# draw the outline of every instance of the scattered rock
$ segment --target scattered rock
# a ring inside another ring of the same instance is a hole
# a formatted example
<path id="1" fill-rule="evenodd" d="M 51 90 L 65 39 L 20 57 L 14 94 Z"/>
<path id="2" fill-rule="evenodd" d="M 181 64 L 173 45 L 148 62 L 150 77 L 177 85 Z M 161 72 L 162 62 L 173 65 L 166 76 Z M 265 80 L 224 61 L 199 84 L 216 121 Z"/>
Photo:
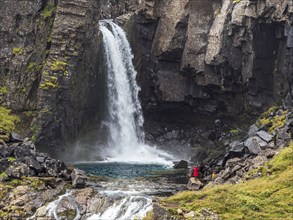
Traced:
<path id="1" fill-rule="evenodd" d="M 261 166 L 264 166 L 267 161 L 268 161 L 267 157 L 263 156 L 258 156 L 253 159 L 252 160 L 253 168 L 257 168 Z"/>
<path id="2" fill-rule="evenodd" d="M 262 150 L 258 155 L 260 156 L 264 156 L 268 158 L 271 158 L 275 156 L 278 152 L 277 150 L 271 149 L 264 149 L 266 150 Z"/>
<path id="3" fill-rule="evenodd" d="M 241 161 L 243 161 L 241 159 L 236 157 L 237 158 L 234 158 L 227 160 L 226 165 L 227 166 L 231 168 L 235 166 L 235 165 Z"/>
<path id="4" fill-rule="evenodd" d="M 244 144 L 248 149 L 250 153 L 257 155 L 261 150 L 261 149 L 257 141 L 257 138 L 253 137 L 250 137 L 249 140 L 248 138 Z"/>
<path id="5" fill-rule="evenodd" d="M 203 185 L 201 181 L 200 181 L 196 178 L 192 177 L 191 179 L 190 177 L 187 185 L 187 189 L 189 190 L 193 190 L 198 191 Z"/>
<path id="6" fill-rule="evenodd" d="M 188 212 L 190 213 L 184 214 L 184 218 L 188 219 L 192 218 L 191 219 L 195 217 L 195 212 L 193 211 Z"/>
<path id="7" fill-rule="evenodd" d="M 11 132 L 10 135 L 10 141 L 15 143 L 16 142 L 22 142 L 23 140 L 20 135 L 14 132 Z"/>
<path id="8" fill-rule="evenodd" d="M 208 209 L 203 208 L 200 212 L 202 217 L 202 219 L 217 220 L 219 220 L 220 219 L 218 215 L 218 214 L 215 213 Z"/>
<path id="9" fill-rule="evenodd" d="M 81 188 L 85 187 L 87 179 L 86 175 L 85 175 L 84 171 L 78 169 L 74 169 L 74 170 L 71 174 L 72 182 L 72 186 L 75 188 Z"/>
<path id="10" fill-rule="evenodd" d="M 153 206 L 153 213 L 152 220 L 164 220 L 171 219 L 171 217 L 168 211 L 156 203 L 154 203 Z"/>
<path id="11" fill-rule="evenodd" d="M 221 174 L 222 179 L 227 180 L 230 176 L 232 174 L 230 168 L 226 168 Z"/>
<path id="12" fill-rule="evenodd" d="M 269 142 L 273 140 L 273 135 L 270 134 L 262 130 L 260 132 L 259 130 L 256 134 L 262 139 L 268 143 Z"/>
<path id="13" fill-rule="evenodd" d="M 179 161 L 177 164 L 174 165 L 174 169 L 187 169 L 188 167 L 188 162 L 184 160 Z"/>
<path id="14" fill-rule="evenodd" d="M 255 135 L 255 133 L 260 129 L 254 124 L 251 126 L 250 127 L 248 132 L 248 136 L 250 137 L 254 135 Z"/>
<path id="15" fill-rule="evenodd" d="M 179 215 L 183 215 L 183 210 L 181 209 L 177 209 L 177 214 Z"/>

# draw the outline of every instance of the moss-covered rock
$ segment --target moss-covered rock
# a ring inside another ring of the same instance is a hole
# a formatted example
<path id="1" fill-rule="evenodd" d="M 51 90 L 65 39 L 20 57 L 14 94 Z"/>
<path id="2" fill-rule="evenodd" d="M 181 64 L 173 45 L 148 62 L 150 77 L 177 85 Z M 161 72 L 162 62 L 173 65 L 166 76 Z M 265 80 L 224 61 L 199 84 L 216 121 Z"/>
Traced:
<path id="1" fill-rule="evenodd" d="M 4 141 L 2 140 L 7 140 L 9 137 L 8 131 L 9 132 L 15 129 L 15 124 L 20 120 L 18 116 L 12 114 L 10 109 L 6 108 L 7 107 L 0 106 L 0 142 Z"/>

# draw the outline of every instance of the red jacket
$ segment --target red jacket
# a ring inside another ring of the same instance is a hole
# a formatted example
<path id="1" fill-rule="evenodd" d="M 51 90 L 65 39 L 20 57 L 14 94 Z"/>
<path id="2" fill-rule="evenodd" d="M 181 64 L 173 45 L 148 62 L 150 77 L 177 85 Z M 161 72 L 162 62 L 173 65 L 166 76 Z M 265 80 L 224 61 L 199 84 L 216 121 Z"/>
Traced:
<path id="1" fill-rule="evenodd" d="M 199 168 L 196 166 L 194 166 L 193 169 L 193 175 L 194 177 L 198 177 L 199 175 Z"/>

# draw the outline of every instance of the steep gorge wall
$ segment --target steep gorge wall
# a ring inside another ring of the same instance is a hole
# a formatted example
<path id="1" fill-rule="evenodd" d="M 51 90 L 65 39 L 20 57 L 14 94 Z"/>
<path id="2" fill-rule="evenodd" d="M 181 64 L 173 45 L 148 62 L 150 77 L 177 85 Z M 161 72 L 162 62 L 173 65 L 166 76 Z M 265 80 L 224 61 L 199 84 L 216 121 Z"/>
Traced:
<path id="1" fill-rule="evenodd" d="M 131 4 L 137 1 L 114 0 L 105 0 L 101 1 L 91 0 L 28 0 L 19 1 L 13 0 L 9 1 L 1 1 L 0 16 L 0 86 L 5 93 L 1 97 L 0 104 L 9 108 L 15 113 L 21 116 L 22 122 L 19 127 L 22 134 L 32 136 L 40 150 L 57 154 L 65 149 L 60 147 L 73 142 L 81 130 L 96 118 L 102 104 L 101 98 L 104 84 L 103 75 L 99 68 L 102 55 L 100 46 L 101 36 L 98 27 L 98 19 L 114 17 L 122 14 L 131 9 Z"/>
<path id="2" fill-rule="evenodd" d="M 0 96 L 0 104 L 6 106 L 22 117 L 22 133 L 33 136 L 41 150 L 52 152 L 62 151 L 62 146 L 73 142 L 86 125 L 101 114 L 105 77 L 102 72 L 102 60 L 101 35 L 97 28 L 99 19 L 110 18 L 117 18 L 117 22 L 124 24 L 132 43 L 139 80 L 142 89 L 141 96 L 145 110 L 151 114 L 169 108 L 178 116 L 186 108 L 190 114 L 203 113 L 221 113 L 236 115 L 243 112 L 261 111 L 267 107 L 284 100 L 288 103 L 292 100 L 293 44 L 293 0 L 243 0 L 239 1 L 223 0 L 96 0 L 22 0 L 1 1 L 0 16 L 0 89 L 8 91 Z"/>
<path id="3" fill-rule="evenodd" d="M 149 108 L 155 111 L 159 108 L 166 106 L 179 106 L 178 111 L 184 106 L 189 105 L 194 112 L 237 114 L 244 112 L 261 112 L 269 106 L 282 103 L 280 101 L 292 102 L 292 95 L 293 51 L 292 47 L 293 37 L 293 2 L 289 0 L 243 0 L 239 1 L 223 0 L 185 0 L 181 1 L 171 0 L 165 1 L 149 0 L 145 2 L 145 7 L 132 17 L 130 34 L 137 56 L 137 65 L 141 67 L 140 72 L 140 77 L 142 88 L 142 96 L 145 108 Z"/>

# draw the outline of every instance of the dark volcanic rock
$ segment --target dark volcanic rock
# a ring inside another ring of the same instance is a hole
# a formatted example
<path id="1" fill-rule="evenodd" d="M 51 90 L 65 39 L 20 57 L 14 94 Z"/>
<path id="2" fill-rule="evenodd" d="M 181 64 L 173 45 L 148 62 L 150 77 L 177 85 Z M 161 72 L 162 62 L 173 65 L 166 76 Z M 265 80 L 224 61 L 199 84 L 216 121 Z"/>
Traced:
<path id="1" fill-rule="evenodd" d="M 187 169 L 188 167 L 188 162 L 183 160 L 180 161 L 174 165 L 174 169 Z"/>

